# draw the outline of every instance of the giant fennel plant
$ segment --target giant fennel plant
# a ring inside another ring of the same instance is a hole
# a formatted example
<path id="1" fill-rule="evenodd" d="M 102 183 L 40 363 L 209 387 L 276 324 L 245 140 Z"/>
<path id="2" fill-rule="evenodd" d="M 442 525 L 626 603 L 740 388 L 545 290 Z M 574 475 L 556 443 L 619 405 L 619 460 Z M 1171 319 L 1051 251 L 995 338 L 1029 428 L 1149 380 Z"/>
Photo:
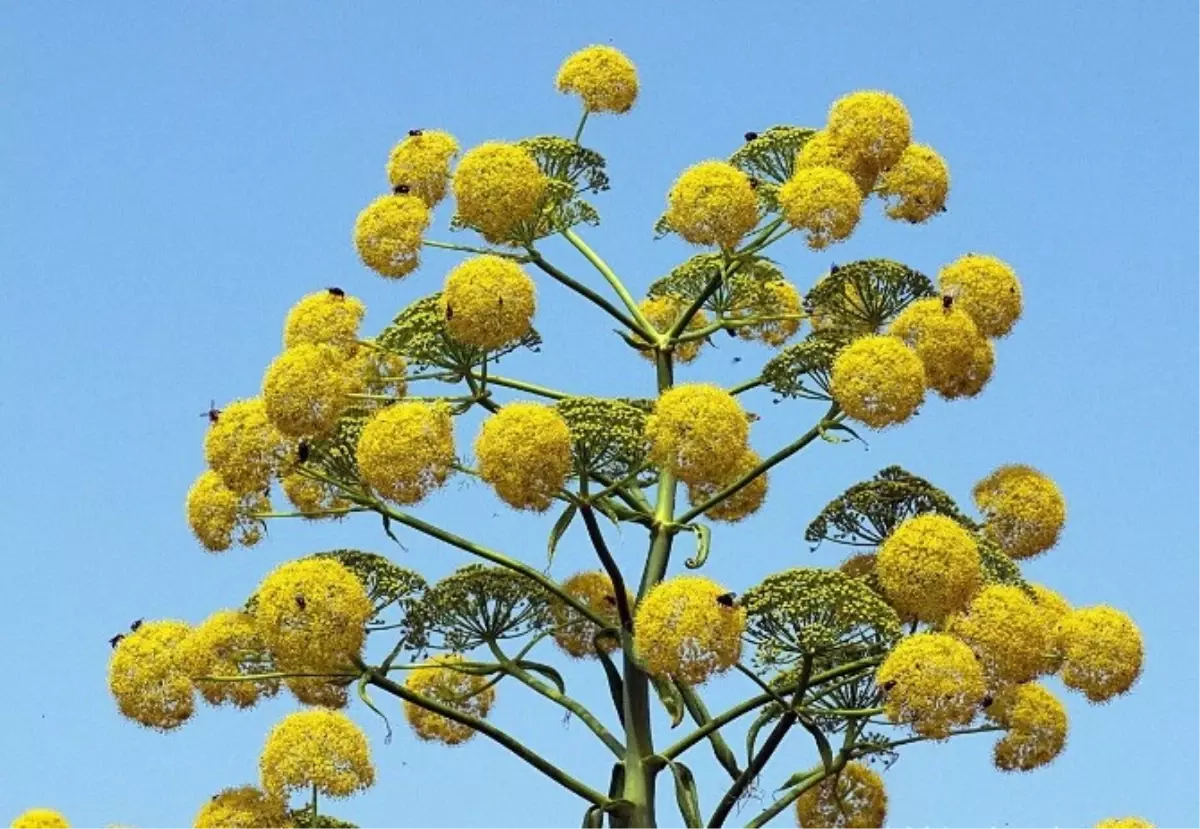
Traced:
<path id="1" fill-rule="evenodd" d="M 1019 565 L 1055 546 L 1066 518 L 1064 497 L 1051 479 L 1028 465 L 1005 465 L 974 486 L 975 518 L 930 482 L 893 466 L 833 499 L 808 526 L 807 540 L 844 545 L 851 554 L 839 568 L 799 567 L 772 574 L 755 586 L 721 585 L 704 575 L 712 522 L 736 523 L 757 511 L 768 496 L 768 472 L 816 441 L 842 442 L 907 422 L 927 400 L 974 398 L 993 375 L 996 339 L 1007 336 L 1022 313 L 1022 287 L 1012 268 L 993 255 L 967 254 L 943 267 L 935 280 L 898 262 L 875 258 L 831 267 L 805 293 L 766 254 L 788 236 L 818 251 L 848 238 L 875 196 L 890 219 L 919 225 L 945 211 L 948 166 L 934 149 L 915 142 L 903 102 L 882 91 L 857 91 L 834 102 L 821 129 L 781 124 L 753 134 L 726 160 L 706 160 L 683 171 L 668 192 L 658 234 L 673 233 L 701 249 L 637 297 L 579 232 L 600 219 L 589 199 L 610 187 L 603 156 L 581 144 L 589 117 L 629 111 L 640 91 L 635 66 L 615 48 L 593 45 L 566 59 L 556 87 L 582 99 L 582 116 L 572 135 L 486 143 L 463 152 L 448 132 L 414 129 L 395 146 L 385 167 L 391 190 L 361 210 L 352 237 L 363 263 L 388 279 L 414 279 L 426 246 L 464 254 L 436 291 L 410 305 L 373 339 L 360 333 L 364 304 L 336 287 L 304 296 L 286 316 L 282 352 L 266 370 L 260 394 L 209 412 L 205 470 L 187 495 L 186 516 L 200 544 L 213 553 L 258 543 L 269 520 L 375 514 L 390 537 L 402 527 L 480 559 L 434 584 L 378 554 L 340 549 L 290 561 L 267 575 L 242 608 L 219 610 L 203 622 L 149 621 L 117 641 L 108 684 L 123 716 L 167 732 L 193 717 L 198 702 L 244 708 L 286 690 L 303 706 L 266 735 L 256 786 L 237 785 L 203 800 L 196 827 L 345 825 L 322 811 L 322 800 L 348 797 L 376 782 L 367 737 L 345 712 L 353 698 L 379 713 L 379 694 L 395 696 L 415 737 L 448 745 L 491 739 L 552 782 L 578 795 L 583 826 L 654 826 L 657 788 L 672 786 L 679 812 L 664 822 L 722 827 L 762 777 L 777 795 L 746 824 L 759 827 L 789 809 L 801 827 L 883 826 L 888 802 L 881 773 L 905 745 L 992 732 L 998 769 L 1022 773 L 1050 764 L 1064 749 L 1068 728 L 1066 708 L 1040 680 L 1052 676 L 1097 704 L 1129 691 L 1143 667 L 1141 634 L 1126 614 L 1105 605 L 1074 608 L 1053 589 L 1024 580 Z M 654 368 L 655 399 L 582 397 L 497 372 L 506 354 L 538 346 L 536 274 L 617 322 L 619 336 Z M 474 476 L 516 511 L 557 511 L 549 548 L 578 520 L 595 550 L 596 567 L 564 579 L 418 517 L 421 501 L 455 476 Z M 610 779 L 585 781 L 487 720 L 497 698 L 522 687 L 581 721 L 613 759 Z M 717 335 L 759 341 L 776 352 L 755 377 L 732 387 L 674 381 L 674 366 L 696 360 Z M 765 458 L 747 447 L 753 421 L 738 396 L 759 386 L 814 409 L 812 427 Z M 611 710 L 593 711 L 574 698 L 544 652 L 550 643 L 570 659 L 589 660 L 611 693 Z M 619 567 L 605 540 L 604 521 L 638 528 L 648 543 L 640 570 Z M 711 711 L 701 695 L 705 683 L 732 671 L 755 693 L 726 711 Z M 784 740 L 811 741 L 813 766 L 788 776 L 767 769 Z M 564 238 L 598 277 L 591 285 L 548 259 L 541 241 Z M 478 246 L 434 239 L 429 231 L 434 208 L 453 197 L 452 227 L 482 236 Z M 705 815 L 692 768 L 709 752 L 724 776 Z M 466 464 L 455 419 L 479 406 L 488 413 Z M 13 826 L 66 826 L 61 814 L 35 808 Z M 722 731 L 747 724 L 745 751 L 734 751 Z M 383 660 L 367 659 L 367 640 L 387 639 Z M 656 705 L 669 714 L 669 728 L 651 728 Z M 1149 826 L 1134 817 L 1098 825 Z"/>

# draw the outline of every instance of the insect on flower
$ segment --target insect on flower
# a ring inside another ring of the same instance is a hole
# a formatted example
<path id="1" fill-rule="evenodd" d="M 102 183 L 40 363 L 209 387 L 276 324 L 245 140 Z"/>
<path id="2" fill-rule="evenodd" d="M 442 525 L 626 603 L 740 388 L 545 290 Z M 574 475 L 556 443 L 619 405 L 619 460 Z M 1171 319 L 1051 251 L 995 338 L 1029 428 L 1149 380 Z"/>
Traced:
<path id="1" fill-rule="evenodd" d="M 130 631 L 135 632 L 143 625 L 144 619 L 140 618 L 130 624 Z"/>
<path id="2" fill-rule="evenodd" d="M 211 400 L 209 409 L 198 416 L 203 417 L 207 417 L 210 423 L 214 423 L 218 422 L 221 411 L 215 407 L 215 400 Z"/>
<path id="3" fill-rule="evenodd" d="M 417 137 L 423 135 L 423 130 L 418 128 L 416 129 L 410 129 L 407 134 L 411 137 Z"/>
<path id="4" fill-rule="evenodd" d="M 749 142 L 754 140 L 759 137 L 757 132 L 749 131 L 744 134 L 745 141 Z"/>
<path id="5" fill-rule="evenodd" d="M 961 291 L 961 286 L 956 284 L 950 286 L 943 291 L 942 298 L 942 302 L 943 310 L 948 313 L 952 308 L 954 303 Z"/>
<path id="6" fill-rule="evenodd" d="M 109 639 L 108 641 L 111 647 L 115 649 L 121 640 L 125 639 L 125 634 L 121 633 Z"/>
<path id="7" fill-rule="evenodd" d="M 736 592 L 727 592 L 716 597 L 717 603 L 723 607 L 732 608 L 736 605 Z"/>
<path id="8" fill-rule="evenodd" d="M 408 184 L 397 184 L 393 189 L 393 193 L 397 195 L 405 195 L 409 193 L 411 189 Z"/>
<path id="9" fill-rule="evenodd" d="M 306 440 L 300 440 L 297 446 L 297 454 L 298 460 L 302 463 L 306 462 L 309 458 L 310 454 L 310 447 Z"/>
<path id="10" fill-rule="evenodd" d="M 345 291 L 339 287 L 333 286 L 327 288 L 328 293 L 332 296 L 336 298 L 341 299 L 345 297 Z"/>

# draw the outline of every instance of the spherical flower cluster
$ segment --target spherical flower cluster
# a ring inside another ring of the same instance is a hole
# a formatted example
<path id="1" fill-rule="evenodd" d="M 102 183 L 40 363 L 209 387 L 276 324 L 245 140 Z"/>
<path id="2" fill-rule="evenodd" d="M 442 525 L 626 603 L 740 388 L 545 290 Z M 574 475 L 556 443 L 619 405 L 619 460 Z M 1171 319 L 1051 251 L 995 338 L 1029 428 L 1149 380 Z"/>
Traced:
<path id="1" fill-rule="evenodd" d="M 311 513 L 314 519 L 323 517 L 321 513 L 333 510 L 345 509 L 350 506 L 350 502 L 341 496 L 337 488 L 323 481 L 305 476 L 299 473 L 291 473 L 281 478 L 280 483 L 286 497 L 296 510 L 303 513 Z"/>
<path id="2" fill-rule="evenodd" d="M 944 207 L 950 184 L 949 170 L 943 158 L 930 147 L 920 144 L 910 144 L 903 152 L 896 164 L 882 174 L 879 180 L 878 192 L 888 204 L 884 211 L 890 218 L 907 221 L 915 224 L 925 222 Z"/>
<path id="3" fill-rule="evenodd" d="M 846 145 L 833 140 L 827 130 L 820 130 L 812 135 L 803 145 L 795 160 L 795 168 L 820 167 L 829 167 L 843 171 L 852 177 L 863 195 L 871 193 L 879 170 L 870 159 L 858 156 Z"/>
<path id="4" fill-rule="evenodd" d="M 561 65 L 556 78 L 556 87 L 560 92 L 579 94 L 586 110 L 593 113 L 610 112 L 619 114 L 627 112 L 633 105 L 638 93 L 638 80 L 636 68 L 627 56 L 618 50 L 608 46 L 593 45 L 572 54 Z"/>
<path id="5" fill-rule="evenodd" d="M 295 438 L 323 437 L 331 433 L 349 404 L 348 394 L 361 393 L 364 388 L 364 380 L 353 361 L 347 360 L 345 352 L 338 347 L 326 344 L 303 344 L 285 351 L 272 362 L 264 376 L 262 393 L 267 415 L 274 426 L 285 436 Z"/>
<path id="6" fill-rule="evenodd" d="M 650 444 L 650 456 L 653 461 L 688 483 L 697 484 L 728 480 L 744 459 L 749 432 L 749 423 L 745 411 L 734 397 L 724 390 L 710 384 L 682 384 L 662 393 L 646 423 L 645 432 Z"/>
<path id="7" fill-rule="evenodd" d="M 945 308 L 940 298 L 928 298 L 911 303 L 890 324 L 889 333 L 899 338 L 914 351 L 924 367 L 926 384 L 948 400 L 978 393 L 990 378 L 994 360 L 991 344 L 978 330 L 970 316 L 956 307 Z"/>
<path id="8" fill-rule="evenodd" d="M 1124 613 L 1108 606 L 1097 606 L 1074 610 L 1063 617 L 1056 628 L 1064 656 L 1060 676 L 1067 687 L 1082 691 L 1091 702 L 1104 702 L 1129 690 L 1141 675 L 1144 651 L 1141 633 L 1133 621 Z"/>
<path id="9" fill-rule="evenodd" d="M 946 739 L 954 727 L 970 724 L 987 689 L 983 671 L 969 647 L 953 637 L 942 633 L 920 633 L 903 639 L 886 658 L 877 673 L 876 682 L 885 693 L 884 707 L 886 716 L 894 723 L 909 723 L 919 735 L 935 739 Z"/>
<path id="10" fill-rule="evenodd" d="M 980 658 L 990 678 L 1007 683 L 1026 683 L 1037 677 L 1046 667 L 1053 649 L 1053 628 L 1050 614 L 1043 612 L 1022 588 L 1010 585 L 992 584 L 981 589 L 971 601 L 965 613 L 950 619 L 946 630 L 969 644 Z"/>
<path id="11" fill-rule="evenodd" d="M 1068 728 L 1068 719 L 1065 707 L 1053 694 L 1038 684 L 1030 683 L 1004 687 L 996 695 L 991 706 L 987 710 L 988 716 L 1008 731 L 994 747 L 994 763 L 1002 771 L 1029 771 L 1046 765 L 1058 756 L 1065 745 Z"/>
<path id="12" fill-rule="evenodd" d="M 259 633 L 280 666 L 286 670 L 328 671 L 347 667 L 362 650 L 365 639 L 364 624 L 373 616 L 373 607 L 361 582 L 339 562 L 330 558 L 307 558 L 283 564 L 267 575 L 257 590 L 254 614 Z"/>
<path id="13" fill-rule="evenodd" d="M 348 689 L 344 681 L 333 681 L 320 677 L 291 677 L 284 681 L 289 690 L 300 704 L 334 710 L 345 709 L 349 702 Z"/>
<path id="14" fill-rule="evenodd" d="M 887 798 L 882 777 L 862 763 L 850 762 L 840 772 L 805 791 L 796 801 L 796 813 L 798 825 L 807 829 L 822 827 L 882 827 L 886 818 Z"/>
<path id="15" fill-rule="evenodd" d="M 1011 266 L 992 256 L 969 254 L 942 268 L 939 274 L 939 287 L 944 292 L 956 292 L 954 303 L 972 317 L 981 332 L 988 337 L 1002 337 L 1009 333 L 1022 312 L 1022 287 Z"/>
<path id="16" fill-rule="evenodd" d="M 1125 817 L 1111 818 L 1100 821 L 1095 825 L 1095 829 L 1154 829 L 1155 824 L 1143 818 L 1136 816 L 1127 816 Z"/>
<path id="17" fill-rule="evenodd" d="M 279 680 L 243 681 L 202 681 L 205 676 L 242 676 L 271 671 L 269 654 L 253 617 L 244 611 L 223 610 L 215 613 L 191 631 L 179 647 L 179 665 L 207 702 L 213 705 L 231 704 L 239 708 L 252 707 L 264 696 L 273 696 L 279 688 Z"/>
<path id="18" fill-rule="evenodd" d="M 494 488 L 501 499 L 514 508 L 542 512 L 552 504 L 553 498 L 564 485 L 573 464 L 571 434 L 567 423 L 554 408 L 534 403 L 511 403 L 484 422 L 475 443 L 480 477 Z"/>
<path id="19" fill-rule="evenodd" d="M 33 808 L 24 812 L 14 819 L 10 826 L 14 829 L 65 829 L 71 825 L 64 816 L 55 810 L 43 808 Z"/>
<path id="20" fill-rule="evenodd" d="M 735 524 L 756 512 L 764 503 L 768 488 L 768 475 L 764 473 L 752 479 L 749 483 L 727 498 L 705 511 L 705 516 L 711 519 Z M 761 462 L 761 457 L 751 449 L 746 449 L 737 465 L 727 478 L 718 482 L 701 482 L 688 484 L 688 501 L 694 506 L 707 500 L 734 483 L 757 467 Z"/>
<path id="21" fill-rule="evenodd" d="M 193 686 L 180 660 L 182 644 L 190 634 L 191 628 L 183 621 L 148 621 L 121 640 L 114 651 L 109 666 L 108 685 L 123 715 L 153 729 L 167 731 L 180 726 L 192 716 L 194 709 Z"/>
<path id="22" fill-rule="evenodd" d="M 880 545 L 875 562 L 875 571 L 888 600 L 900 614 L 932 622 L 964 608 L 978 589 L 981 580 L 980 555 L 976 541 L 966 529 L 949 517 L 932 513 L 927 513 L 904 520 Z"/>
<path id="23" fill-rule="evenodd" d="M 791 178 L 779 188 L 778 198 L 784 218 L 793 227 L 807 232 L 807 245 L 814 250 L 819 250 L 850 237 L 860 218 L 863 195 L 855 181 L 850 175 L 835 167 L 804 167 L 796 170 Z"/>
<path id="24" fill-rule="evenodd" d="M 357 462 L 364 481 L 385 498 L 401 504 L 414 504 L 424 499 L 428 493 L 444 484 L 455 460 L 452 421 L 448 407 L 442 404 L 413 401 L 399 403 L 380 410 L 364 426 L 356 448 Z"/>
<path id="25" fill-rule="evenodd" d="M 253 546 L 261 539 L 263 531 L 261 522 L 251 517 L 253 513 L 270 511 L 270 502 L 262 492 L 256 490 L 240 497 L 230 490 L 217 473 L 207 470 L 198 477 L 186 497 L 186 512 L 189 525 L 200 543 L 210 552 L 224 552 L 235 542 L 244 546 Z"/>
<path id="26" fill-rule="evenodd" d="M 1007 465 L 999 468 L 974 486 L 973 494 L 976 505 L 985 518 L 985 532 L 998 543 L 1009 556 L 1018 560 L 1033 557 L 1053 547 L 1057 542 L 1066 519 L 1066 506 L 1064 497 L 1054 481 L 1033 468 L 1025 465 Z"/>
<path id="27" fill-rule="evenodd" d="M 1042 615 L 1042 624 L 1049 632 L 1049 646 L 1039 674 L 1049 674 L 1056 673 L 1062 665 L 1062 644 L 1057 625 L 1072 609 L 1069 603 L 1057 592 L 1038 584 L 1031 584 L 1037 611 Z"/>
<path id="28" fill-rule="evenodd" d="M 529 331 L 536 308 L 536 290 L 533 280 L 512 260 L 494 255 L 484 255 L 462 262 L 447 275 L 441 297 L 448 333 L 458 341 L 482 349 L 496 349 L 519 339 Z"/>
<path id="29" fill-rule="evenodd" d="M 876 169 L 885 170 L 897 163 L 911 140 L 911 118 L 904 104 L 895 96 L 879 91 L 857 91 L 835 101 L 829 112 L 826 128 L 832 141 L 845 148 L 856 157 L 870 162 Z"/>
<path id="30" fill-rule="evenodd" d="M 288 827 L 292 825 L 285 800 L 279 797 L 274 797 L 253 786 L 242 786 L 223 790 L 202 806 L 193 821 L 194 829 L 254 829 L 272 827 Z"/>
<path id="31" fill-rule="evenodd" d="M 459 145 L 451 134 L 438 130 L 421 130 L 412 132 L 394 147 L 388 159 L 386 170 L 391 188 L 408 187 L 410 192 L 431 209 L 444 198 L 449 177 L 450 163 L 459 150 Z"/>
<path id="32" fill-rule="evenodd" d="M 218 419 L 210 425 L 205 438 L 205 458 L 212 470 L 218 474 L 227 488 L 236 495 L 265 490 L 277 469 L 284 439 L 268 418 L 265 404 L 261 398 L 234 401 L 221 410 Z"/>
<path id="33" fill-rule="evenodd" d="M 701 576 L 677 576 L 657 584 L 639 603 L 634 622 L 636 655 L 652 674 L 693 685 L 704 683 L 713 675 L 726 671 L 739 660 L 741 652 L 741 638 L 746 626 L 746 612 L 721 585 Z"/>
<path id="34" fill-rule="evenodd" d="M 358 337 L 358 331 L 366 311 L 364 304 L 354 297 L 329 290 L 324 290 L 306 295 L 290 309 L 285 320 L 283 343 L 285 350 L 304 344 L 327 344 L 343 347 L 349 355 L 355 350 Z"/>
<path id="35" fill-rule="evenodd" d="M 666 223 L 688 242 L 699 245 L 716 245 L 727 249 L 735 247 L 740 239 L 754 229 L 759 219 L 758 199 L 747 175 L 726 161 L 704 161 L 685 170 L 673 184 L 668 194 L 668 208 L 665 214 Z"/>
<path id="36" fill-rule="evenodd" d="M 465 224 L 478 230 L 487 241 L 494 243 L 510 243 L 519 225 L 534 218 L 539 210 L 548 182 L 532 155 L 517 145 L 490 141 L 465 153 L 454 174 L 452 184 L 457 203 L 458 216 Z"/>
<path id="37" fill-rule="evenodd" d="M 381 275 L 397 278 L 407 275 L 419 265 L 422 237 L 431 219 L 429 209 L 418 195 L 382 195 L 359 213 L 354 230 L 354 243 L 363 263 Z"/>
<path id="38" fill-rule="evenodd" d="M 875 429 L 904 422 L 912 416 L 923 401 L 926 384 L 925 370 L 919 357 L 894 336 L 872 335 L 859 338 L 839 352 L 833 364 L 830 383 L 834 399 L 849 416 Z"/>
<path id="39" fill-rule="evenodd" d="M 756 339 L 771 347 L 780 347 L 799 330 L 804 315 L 803 300 L 797 288 L 785 279 L 769 281 L 760 290 L 752 306 L 740 309 L 743 316 L 769 318 L 739 327 L 735 331 L 741 339 L 752 340 Z M 771 317 L 791 317 L 779 319 L 768 319 Z"/>
<path id="40" fill-rule="evenodd" d="M 397 398 L 405 396 L 407 389 L 406 375 L 408 367 L 407 360 L 403 355 L 388 351 L 371 348 L 361 348 L 356 353 L 355 358 L 360 363 L 365 390 L 369 393 L 379 395 L 389 395 Z"/>
<path id="41" fill-rule="evenodd" d="M 675 295 L 663 294 L 647 298 L 640 303 L 639 310 L 651 325 L 660 332 L 666 333 L 679 319 L 689 304 Z M 693 340 L 677 344 L 673 352 L 675 361 L 680 364 L 689 364 L 695 360 L 704 344 L 704 340 Z M 684 331 L 694 331 L 708 324 L 708 316 L 702 311 L 696 311 Z M 654 351 L 648 347 L 638 352 L 643 358 L 653 362 L 655 358 Z"/>
<path id="42" fill-rule="evenodd" d="M 595 657 L 597 647 L 609 654 L 621 645 L 615 634 L 597 638 L 599 627 L 565 602 L 556 601 L 551 604 L 551 616 L 554 624 L 553 639 L 560 649 L 573 658 Z M 575 574 L 562 583 L 562 587 L 565 592 L 578 600 L 599 616 L 610 620 L 613 628 L 619 627 L 619 622 L 615 590 L 611 579 L 604 571 L 586 571 Z M 633 608 L 634 597 L 627 593 L 628 605 Z"/>
<path id="43" fill-rule="evenodd" d="M 467 661 L 460 653 L 438 655 L 431 660 L 432 667 L 413 669 L 404 684 L 407 689 L 451 708 L 461 713 L 478 718 L 486 718 L 495 701 L 495 690 L 486 677 L 467 673 L 455 669 L 455 665 Z M 407 700 L 403 703 L 405 716 L 417 736 L 422 740 L 441 742 L 448 745 L 458 745 L 470 739 L 476 731 L 472 728 Z"/>
<path id="44" fill-rule="evenodd" d="M 264 790 L 274 797 L 283 798 L 293 791 L 314 789 L 328 797 L 342 798 L 369 787 L 374 783 L 375 772 L 366 735 L 349 717 L 339 712 L 319 708 L 292 713 L 276 724 L 269 734 L 260 757 L 260 772 Z"/>

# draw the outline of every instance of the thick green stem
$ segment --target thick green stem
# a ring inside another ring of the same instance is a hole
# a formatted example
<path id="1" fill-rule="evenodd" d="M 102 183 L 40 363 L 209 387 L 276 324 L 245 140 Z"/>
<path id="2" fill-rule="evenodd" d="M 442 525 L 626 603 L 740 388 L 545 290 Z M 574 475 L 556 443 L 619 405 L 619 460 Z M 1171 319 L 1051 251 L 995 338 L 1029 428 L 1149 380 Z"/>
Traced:
<path id="1" fill-rule="evenodd" d="M 624 790 L 621 797 L 633 804 L 627 825 L 634 827 L 656 827 L 655 786 L 658 769 L 652 761 L 654 753 L 650 717 L 650 694 L 648 676 L 636 665 L 627 647 L 623 650 L 624 684 L 624 718 L 626 733 Z"/>
<path id="2" fill-rule="evenodd" d="M 606 299 L 591 289 L 571 277 L 547 261 L 537 250 L 530 248 L 530 260 L 533 264 L 552 278 L 589 300 L 633 332 L 637 333 L 648 339 L 652 337 L 653 328 L 643 321 L 637 321 L 621 311 Z"/>
<path id="3" fill-rule="evenodd" d="M 742 773 L 734 753 L 718 730 L 714 730 L 707 735 L 715 757 L 722 766 L 730 775 L 732 779 L 736 779 Z M 699 694 L 694 688 L 683 683 L 678 683 L 677 687 L 683 699 L 686 708 L 696 725 L 702 727 L 712 721 L 712 717 Z"/>
<path id="4" fill-rule="evenodd" d="M 744 392 L 748 391 L 765 384 L 764 379 L 760 376 L 740 383 L 728 389 L 728 393 L 735 396 Z"/>
<path id="5" fill-rule="evenodd" d="M 488 384 L 519 390 L 550 399 L 561 400 L 571 398 L 569 394 L 521 380 L 488 374 L 486 378 Z M 470 377 L 477 381 L 484 380 L 483 376 L 472 372 Z"/>
<path id="6" fill-rule="evenodd" d="M 656 329 L 645 317 L 642 313 L 637 302 L 625 287 L 622 282 L 602 258 L 591 249 L 572 229 L 568 228 L 561 233 L 593 266 L 600 273 L 613 289 L 637 322 L 638 326 L 649 341 L 656 341 L 656 337 L 650 336 Z"/>

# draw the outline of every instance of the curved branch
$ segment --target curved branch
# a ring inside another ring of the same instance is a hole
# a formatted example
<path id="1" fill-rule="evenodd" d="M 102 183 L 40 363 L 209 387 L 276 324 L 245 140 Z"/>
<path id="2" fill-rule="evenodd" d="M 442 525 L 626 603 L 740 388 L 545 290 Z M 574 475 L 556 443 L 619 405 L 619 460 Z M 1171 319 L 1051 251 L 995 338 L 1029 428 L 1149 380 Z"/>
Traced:
<path id="1" fill-rule="evenodd" d="M 570 227 L 562 231 L 562 235 L 586 258 L 611 286 L 636 321 L 637 327 L 633 330 L 638 330 L 645 335 L 647 340 L 653 342 L 657 338 L 651 335 L 656 329 L 643 315 L 637 303 L 618 277 L 601 257 L 592 250 Z"/>
<path id="2" fill-rule="evenodd" d="M 587 531 L 598 556 L 613 585 L 615 600 L 619 618 L 624 631 L 631 632 L 633 628 L 632 615 L 628 600 L 628 592 L 621 572 L 606 544 L 590 503 L 584 502 L 578 509 L 583 518 Z M 581 483 L 581 495 L 586 496 L 586 478 Z"/>
<path id="3" fill-rule="evenodd" d="M 530 260 L 533 264 L 552 278 L 589 300 L 621 323 L 625 327 L 650 339 L 649 332 L 633 319 L 613 305 L 606 299 L 590 288 L 577 281 L 550 263 L 535 248 L 530 248 Z"/>
<path id="4" fill-rule="evenodd" d="M 823 767 L 818 767 L 796 785 L 788 789 L 787 793 L 780 797 L 746 824 L 747 829 L 754 829 L 762 826 L 793 803 L 806 791 L 824 780 L 830 775 Z"/>

